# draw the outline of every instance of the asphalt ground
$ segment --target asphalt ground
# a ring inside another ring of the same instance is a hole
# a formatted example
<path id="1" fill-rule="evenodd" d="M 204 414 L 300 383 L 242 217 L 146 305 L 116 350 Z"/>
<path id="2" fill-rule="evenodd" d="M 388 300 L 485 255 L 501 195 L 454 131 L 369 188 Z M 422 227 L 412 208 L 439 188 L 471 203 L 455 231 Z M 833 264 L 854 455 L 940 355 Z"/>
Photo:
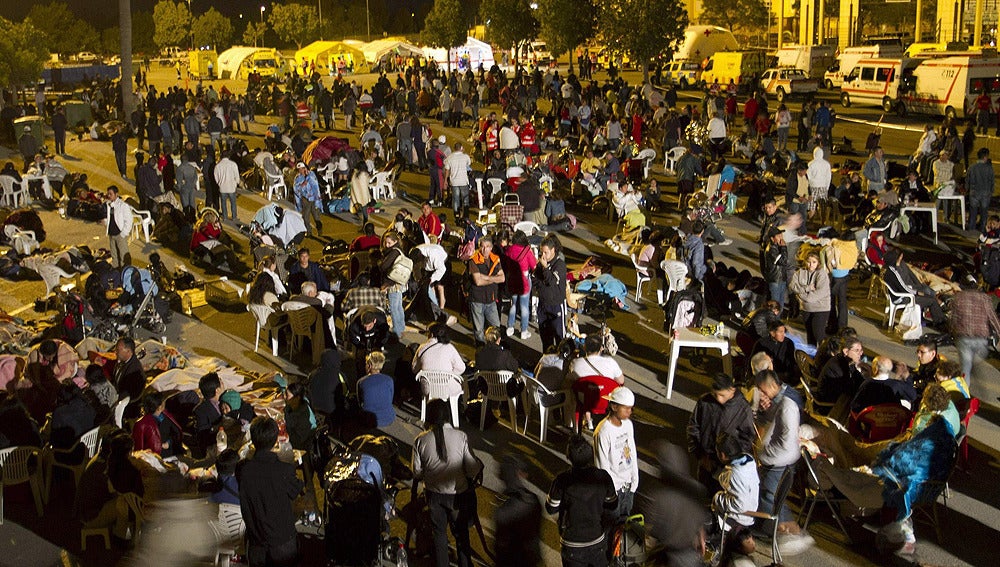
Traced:
<path id="1" fill-rule="evenodd" d="M 683 444 L 686 421 L 697 397 L 708 390 L 712 373 L 721 370 L 721 362 L 710 352 L 698 357 L 682 350 L 672 399 L 664 397 L 669 345 L 661 329 L 663 314 L 648 293 L 639 305 L 630 300 L 628 312 L 617 311 L 607 320 L 621 348 L 618 358 L 638 399 L 633 417 L 640 454 L 640 507 L 647 487 L 655 483 L 655 460 L 647 447 L 654 438 Z M 970 387 L 983 404 L 970 429 L 970 458 L 967 472 L 957 471 L 951 481 L 942 542 L 936 541 L 933 529 L 918 523 L 917 563 L 928 565 L 992 565 L 991 542 L 1000 523 L 996 448 L 1000 439 L 1000 384 L 995 359 L 990 359 Z M 279 369 L 299 375 L 310 371 L 308 360 L 273 359 L 266 348 L 253 351 L 254 322 L 242 307 L 208 306 L 196 308 L 190 318 L 176 313 L 166 333 L 169 341 L 194 354 L 219 356 L 253 372 Z M 7 517 L 12 520 L 0 528 L 0 557 L 46 564 L 78 561 L 85 565 L 109 565 L 123 555 L 117 547 L 109 554 L 92 547 L 80 554 L 78 532 L 67 511 L 57 506 L 40 519 L 35 518 L 26 490 L 8 490 Z M 537 443 L 538 419 L 532 419 L 527 436 L 509 430 L 504 409 L 500 423 L 480 433 L 475 425 L 466 426 L 473 449 L 487 463 L 484 485 L 479 494 L 479 511 L 488 544 L 492 539 L 492 516 L 502 488 L 496 474 L 499 457 L 510 451 L 518 454 L 529 463 L 528 481 L 541 498 L 555 475 L 568 466 L 562 453 L 569 430 L 561 426 L 550 432 L 546 444 Z M 850 545 L 821 505 L 809 526 L 817 544 L 802 554 L 785 558 L 785 565 L 799 566 L 906 564 L 908 559 L 875 554 L 872 534 L 851 524 L 854 545 Z M 868 283 L 852 280 L 848 297 L 855 314 L 849 322 L 860 331 L 867 350 L 915 364 L 915 349 L 901 344 L 881 323 L 884 300 L 867 301 Z M 615 274 L 633 290 L 634 276 L 629 258 L 615 254 L 601 243 L 617 229 L 603 217 L 585 210 L 571 210 L 582 220 L 575 231 L 561 235 L 570 266 L 595 252 L 613 261 Z M 110 143 L 70 141 L 64 162 L 69 170 L 87 172 L 94 187 L 123 183 L 116 173 Z M 939 245 L 926 235 L 907 237 L 901 242 L 925 260 L 945 265 L 970 254 L 975 235 L 941 223 Z M 87 244 L 93 247 L 107 246 L 101 226 L 40 211 L 49 235 L 46 246 Z M 756 225 L 732 216 L 719 223 L 734 244 L 713 249 L 716 257 L 738 266 L 756 269 Z M 45 292 L 41 281 L 3 281 L 0 285 L 0 307 L 28 318 L 41 317 L 29 305 Z M 922 118 L 887 118 L 881 142 L 890 156 L 907 156 L 917 144 Z M 854 106 L 850 109 L 837 108 L 840 118 L 833 135 L 850 137 L 858 149 L 882 111 Z M 388 225 L 395 211 L 403 205 L 413 210 L 426 195 L 428 181 L 425 174 L 404 172 L 398 183 L 411 197 L 387 203 L 386 212 L 372 218 L 380 230 Z M 400 441 L 407 458 L 411 441 L 420 430 L 416 425 L 419 409 L 408 405 L 399 412 L 401 419 L 385 431 Z M 665 189 L 666 210 L 650 215 L 650 224 L 676 225 L 678 218 L 672 207 L 676 200 L 675 185 L 659 164 L 652 172 Z M 318 240 L 305 241 L 314 250 L 330 238 L 350 239 L 358 233 L 358 223 L 349 215 L 335 215 Z M 130 250 L 140 265 L 153 251 L 160 251 L 169 269 L 184 262 L 195 274 L 203 275 L 185 259 L 156 245 L 133 241 Z M 544 564 L 558 564 L 558 535 L 552 517 L 543 523 Z M 534 337 L 526 341 L 510 340 L 511 349 L 527 368 L 535 366 L 540 342 Z M 258 194 L 240 193 L 239 216 L 245 223 L 266 200 Z M 469 323 L 462 318 L 455 328 L 458 348 L 469 359 L 474 354 Z M 304 537 L 305 565 L 322 565 L 322 541 Z M 173 84 L 173 71 L 154 68 L 149 80 L 160 87 Z M 435 134 L 446 133 L 450 144 L 470 134 L 430 122 Z M 259 148 L 267 118 L 261 117 L 246 143 Z M 418 328 L 409 328 L 403 342 L 421 341 Z M 584 316 L 583 332 L 594 332 L 598 323 Z M 681 102 L 698 102 L 694 91 L 682 93 Z M 216 89 L 223 83 L 238 93 L 243 85 L 215 80 Z M 940 350 L 948 358 L 958 358 L 953 346 Z M 473 547 L 485 558 L 479 538 L 473 535 Z M 754 557 L 758 564 L 770 562 L 765 552 Z M 19 530 L 18 524 L 41 536 L 43 541 Z M 245 245 L 247 241 L 230 226 L 226 229 Z M 363 85 L 372 82 L 373 76 L 356 77 Z M 431 564 L 425 559 L 413 558 L 413 565 Z M 398 503 L 405 504 L 409 494 L 402 493 Z M 995 146 L 996 138 L 981 142 Z"/>

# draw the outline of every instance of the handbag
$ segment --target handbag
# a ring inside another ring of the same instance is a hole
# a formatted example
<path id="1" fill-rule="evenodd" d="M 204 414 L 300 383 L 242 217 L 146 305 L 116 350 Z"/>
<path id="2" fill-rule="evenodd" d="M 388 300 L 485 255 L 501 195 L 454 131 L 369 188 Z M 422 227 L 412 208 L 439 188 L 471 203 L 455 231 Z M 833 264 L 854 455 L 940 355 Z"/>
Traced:
<path id="1" fill-rule="evenodd" d="M 913 303 L 906 306 L 903 310 L 895 330 L 899 333 L 903 341 L 919 339 L 923 335 L 921 309 L 917 304 Z"/>

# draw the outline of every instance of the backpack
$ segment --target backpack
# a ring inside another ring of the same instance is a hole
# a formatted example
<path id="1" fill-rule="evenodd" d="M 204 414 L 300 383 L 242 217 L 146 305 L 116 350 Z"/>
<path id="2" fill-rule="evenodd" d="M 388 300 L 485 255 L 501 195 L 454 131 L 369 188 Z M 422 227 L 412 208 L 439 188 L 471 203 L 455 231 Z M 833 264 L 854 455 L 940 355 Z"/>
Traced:
<path id="1" fill-rule="evenodd" d="M 400 285 L 405 285 L 409 282 L 413 269 L 413 261 L 404 254 L 400 253 L 395 261 L 386 277 L 393 282 Z"/>
<path id="2" fill-rule="evenodd" d="M 704 299 L 699 290 L 687 289 L 673 294 L 667 304 L 665 312 L 664 331 L 669 332 L 676 329 L 701 326 L 704 310 Z"/>
<path id="3" fill-rule="evenodd" d="M 643 514 L 629 516 L 623 524 L 615 528 L 613 535 L 611 565 L 615 567 L 638 567 L 645 564 L 647 557 L 645 542 L 646 533 Z"/>
<path id="4" fill-rule="evenodd" d="M 1000 248 L 991 246 L 983 248 L 981 260 L 981 272 L 985 283 L 992 288 L 1000 285 Z"/>
<path id="5" fill-rule="evenodd" d="M 85 300 L 79 293 L 68 292 L 63 300 L 64 313 L 62 318 L 63 336 L 66 342 L 72 345 L 77 344 L 85 338 L 85 319 L 87 310 L 87 305 Z"/>

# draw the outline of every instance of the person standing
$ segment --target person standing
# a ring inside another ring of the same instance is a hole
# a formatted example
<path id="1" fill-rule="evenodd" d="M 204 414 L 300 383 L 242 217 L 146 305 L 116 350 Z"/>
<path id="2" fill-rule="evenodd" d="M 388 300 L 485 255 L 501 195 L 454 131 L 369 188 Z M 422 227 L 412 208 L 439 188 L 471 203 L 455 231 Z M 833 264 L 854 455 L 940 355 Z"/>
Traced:
<path id="1" fill-rule="evenodd" d="M 808 176 L 809 164 L 803 161 L 798 161 L 793 168 L 789 168 L 790 172 L 786 180 L 785 204 L 789 217 L 798 214 L 802 218 L 803 227 L 800 233 L 805 233 L 804 225 L 806 221 L 810 198 L 809 187 L 809 178 Z"/>
<path id="2" fill-rule="evenodd" d="M 545 507 L 548 513 L 558 515 L 562 562 L 564 567 L 596 567 L 608 565 L 604 516 L 618 508 L 617 493 L 613 479 L 608 472 L 594 466 L 593 449 L 583 436 L 576 434 L 570 437 L 566 454 L 572 467 L 556 476 L 547 495 Z"/>
<path id="3" fill-rule="evenodd" d="M 124 127 L 118 127 L 111 136 L 111 143 L 115 158 L 116 165 L 123 180 L 128 180 L 127 173 L 127 135 Z"/>
<path id="4" fill-rule="evenodd" d="M 874 190 L 878 193 L 882 192 L 885 187 L 887 179 L 887 166 L 884 157 L 884 150 L 879 145 L 872 150 L 872 154 L 870 158 L 864 165 L 862 173 L 868 183 L 868 191 Z"/>
<path id="5" fill-rule="evenodd" d="M 789 283 L 789 290 L 796 294 L 801 303 L 801 308 L 807 333 L 807 342 L 811 345 L 818 345 L 826 336 L 826 330 L 830 309 L 830 286 L 829 275 L 825 268 L 821 266 L 819 254 L 811 251 L 806 258 L 804 266 L 795 272 Z"/>
<path id="6" fill-rule="evenodd" d="M 830 293 L 832 302 L 830 307 L 836 307 L 835 311 L 836 332 L 848 326 L 849 309 L 847 293 L 850 271 L 856 266 L 859 254 L 853 232 L 847 229 L 839 237 L 832 239 L 826 250 L 827 267 L 831 275 Z"/>
<path id="7" fill-rule="evenodd" d="M 392 319 L 392 332 L 401 339 L 405 329 L 405 315 L 403 307 L 403 291 L 407 285 L 407 281 L 396 281 L 389 277 L 396 263 L 408 260 L 402 252 L 399 235 L 394 231 L 388 231 L 383 238 L 383 256 L 379 267 L 383 277 L 382 284 L 382 289 L 386 294 L 389 306 L 390 315 Z M 408 280 L 411 274 L 407 274 L 406 279 Z M 398 274 L 401 279 L 404 274 Z"/>
<path id="8" fill-rule="evenodd" d="M 638 456 L 631 416 L 635 401 L 634 393 L 627 387 L 619 386 L 604 398 L 610 402 L 608 416 L 603 419 L 594 430 L 594 454 L 597 467 L 609 473 L 613 481 L 617 496 L 617 506 L 615 514 L 616 524 L 624 521 L 631 512 L 639 481 Z"/>
<path id="9" fill-rule="evenodd" d="M 721 433 L 739 441 L 743 449 L 749 452 L 756 438 L 752 412 L 749 404 L 744 396 L 739 395 L 732 377 L 723 373 L 719 373 L 714 376 L 710 391 L 699 398 L 689 420 L 687 427 L 688 450 L 698 463 L 698 480 L 706 486 L 718 487 L 718 483 L 715 479 L 723 468 L 723 464 L 718 457 L 716 443 Z"/>
<path id="10" fill-rule="evenodd" d="M 995 175 L 988 148 L 979 148 L 977 155 L 978 161 L 968 168 L 966 180 L 970 213 L 966 230 L 977 230 L 985 233 L 986 222 L 989 212 L 990 200 L 993 194 L 995 185 Z"/>
<path id="11" fill-rule="evenodd" d="M 220 218 L 224 219 L 226 215 L 227 204 L 230 211 L 230 220 L 236 223 L 238 222 L 237 209 L 237 188 L 243 184 L 237 164 L 230 157 L 228 152 L 223 154 L 222 159 L 214 166 L 214 176 L 221 199 Z"/>
<path id="12" fill-rule="evenodd" d="M 470 567 L 471 546 L 469 535 L 469 526 L 476 511 L 474 487 L 470 486 L 469 479 L 476 477 L 482 471 L 482 464 L 472 453 L 466 433 L 453 427 L 450 421 L 450 408 L 445 400 L 432 400 L 427 407 L 427 430 L 419 434 L 414 441 L 412 459 L 414 481 L 424 482 L 433 533 L 435 567 L 449 567 L 449 550 L 447 532 L 449 525 L 456 542 L 456 548 L 459 567 Z"/>
<path id="13" fill-rule="evenodd" d="M 701 159 L 701 149 L 697 146 L 692 146 L 685 150 L 683 155 L 679 158 L 675 167 L 676 171 L 678 187 L 678 210 L 683 210 L 686 205 L 686 201 L 685 196 L 689 196 L 694 194 L 694 184 L 696 176 L 703 176 L 704 172 L 702 168 Z"/>
<path id="14" fill-rule="evenodd" d="M 975 363 L 982 361 L 988 353 L 989 336 L 1000 334 L 1000 323 L 990 298 L 984 292 L 977 290 L 974 283 L 962 282 L 962 291 L 955 295 L 951 302 L 950 325 L 958 350 L 962 372 L 968 382 L 972 383 L 972 374 Z"/>
<path id="15" fill-rule="evenodd" d="M 538 498 L 526 485 L 527 471 L 525 461 L 512 453 L 502 457 L 500 468 L 500 477 L 504 484 L 504 501 L 497 509 L 494 516 L 496 528 L 495 537 L 496 567 L 533 567 L 541 563 L 540 539 L 541 533 L 541 504 Z"/>
<path id="16" fill-rule="evenodd" d="M 53 130 L 55 153 L 61 155 L 65 155 L 66 131 L 68 125 L 68 121 L 65 115 L 64 107 L 61 105 L 57 107 L 55 114 L 52 117 L 51 125 Z"/>
<path id="17" fill-rule="evenodd" d="M 471 278 L 471 287 L 468 298 L 475 339 L 477 347 L 485 343 L 484 333 L 486 325 L 499 327 L 500 323 L 496 302 L 498 285 L 505 282 L 505 275 L 502 269 L 499 256 L 493 253 L 494 242 L 492 236 L 487 235 L 479 238 L 479 248 L 473 255 L 467 263 L 467 272 Z"/>
<path id="18" fill-rule="evenodd" d="M 317 235 L 322 233 L 322 224 L 319 213 L 322 209 L 322 203 L 318 181 L 314 172 L 309 169 L 304 162 L 298 162 L 296 167 L 298 173 L 293 182 L 295 197 L 304 221 L 307 237 L 313 234 L 311 227 L 312 221 L 315 221 Z"/>
<path id="19" fill-rule="evenodd" d="M 39 151 L 39 143 L 32 133 L 30 126 L 25 126 L 22 134 L 18 141 L 18 146 L 24 162 L 22 173 L 26 173 L 34 161 L 35 156 Z"/>
<path id="20" fill-rule="evenodd" d="M 195 194 L 198 184 L 198 177 L 199 173 L 189 154 L 185 153 L 182 157 L 180 166 L 176 169 L 176 183 L 178 192 L 180 196 L 181 205 L 186 215 L 193 217 L 195 213 Z"/>
<path id="21" fill-rule="evenodd" d="M 829 209 L 828 200 L 829 190 L 832 180 L 832 170 L 830 162 L 824 158 L 824 150 L 820 145 L 813 149 L 813 158 L 809 163 L 807 169 L 807 176 L 811 201 L 810 207 L 818 212 L 821 226 L 827 221 Z"/>
<path id="22" fill-rule="evenodd" d="M 128 247 L 128 237 L 132 230 L 133 218 L 131 207 L 119 197 L 119 188 L 113 185 L 108 187 L 106 196 L 107 198 L 105 222 L 106 229 L 109 239 L 109 247 L 115 268 L 121 268 L 131 263 Z"/>
<path id="23" fill-rule="evenodd" d="M 759 464 L 760 485 L 758 510 L 770 513 L 774 508 L 774 502 L 779 482 L 786 469 L 794 468 L 800 457 L 798 438 L 800 419 L 800 408 L 787 393 L 789 386 L 781 382 L 773 371 L 765 370 L 758 373 L 755 378 L 758 395 L 754 408 L 758 430 L 762 431 L 756 452 Z M 783 504 L 779 513 L 778 534 L 800 534 L 799 525 L 792 519 L 787 504 Z"/>
<path id="24" fill-rule="evenodd" d="M 303 482 L 297 478 L 294 464 L 280 461 L 273 449 L 278 441 L 278 424 L 269 417 L 256 417 L 250 425 L 250 435 L 255 451 L 252 457 L 238 465 L 236 472 L 242 516 L 246 526 L 247 556 L 250 567 L 279 566 L 293 566 L 299 563 L 298 544 L 292 502 L 303 490 Z"/>
<path id="25" fill-rule="evenodd" d="M 516 231 L 512 238 L 513 242 L 504 252 L 508 259 L 508 266 L 512 268 L 516 265 L 519 271 L 515 274 L 511 274 L 507 281 L 507 289 L 511 296 L 511 306 L 509 310 L 507 324 L 507 337 L 514 334 L 517 315 L 520 314 L 520 339 L 525 340 L 530 339 L 531 335 L 528 329 L 531 309 L 531 281 L 530 274 L 536 268 L 537 260 L 531 249 L 527 236 L 521 231 Z"/>
<path id="26" fill-rule="evenodd" d="M 465 153 L 462 142 L 456 142 L 453 152 L 443 162 L 448 181 L 451 188 L 453 211 L 456 219 L 468 217 L 469 197 L 470 188 L 469 171 L 471 167 L 471 158 Z"/>
<path id="27" fill-rule="evenodd" d="M 566 264 L 561 252 L 561 246 L 556 236 L 547 236 L 540 245 L 538 262 L 533 273 L 534 285 L 538 290 L 537 326 L 542 343 L 542 351 L 546 352 L 562 340 L 565 334 L 565 322 L 563 316 L 563 306 L 566 295 Z"/>

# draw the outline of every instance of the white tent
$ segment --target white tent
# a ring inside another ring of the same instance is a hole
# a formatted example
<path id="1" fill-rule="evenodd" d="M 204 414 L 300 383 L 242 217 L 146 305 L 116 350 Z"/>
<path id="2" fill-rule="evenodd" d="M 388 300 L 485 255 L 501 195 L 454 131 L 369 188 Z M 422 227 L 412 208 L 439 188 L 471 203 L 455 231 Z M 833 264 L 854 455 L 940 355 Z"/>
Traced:
<path id="1" fill-rule="evenodd" d="M 286 69 L 280 52 L 272 48 L 262 48 L 242 46 L 235 46 L 218 55 L 218 77 L 225 79 L 243 79 L 256 70 L 263 76 L 270 76 L 283 73 Z"/>
<path id="2" fill-rule="evenodd" d="M 461 46 L 452 48 L 447 54 L 445 49 L 441 48 L 424 47 L 423 52 L 426 58 L 434 60 L 441 68 L 447 68 L 449 57 L 452 69 L 464 70 L 468 69 L 477 70 L 481 66 L 488 70 L 495 64 L 492 46 L 488 44 L 468 36 L 466 43 Z"/>
<path id="3" fill-rule="evenodd" d="M 423 55 L 422 49 L 403 40 L 391 38 L 386 38 L 373 41 L 365 44 L 360 48 L 364 54 L 368 62 L 374 64 L 380 61 L 387 55 L 398 53 L 405 57 L 411 55 L 419 57 Z"/>

